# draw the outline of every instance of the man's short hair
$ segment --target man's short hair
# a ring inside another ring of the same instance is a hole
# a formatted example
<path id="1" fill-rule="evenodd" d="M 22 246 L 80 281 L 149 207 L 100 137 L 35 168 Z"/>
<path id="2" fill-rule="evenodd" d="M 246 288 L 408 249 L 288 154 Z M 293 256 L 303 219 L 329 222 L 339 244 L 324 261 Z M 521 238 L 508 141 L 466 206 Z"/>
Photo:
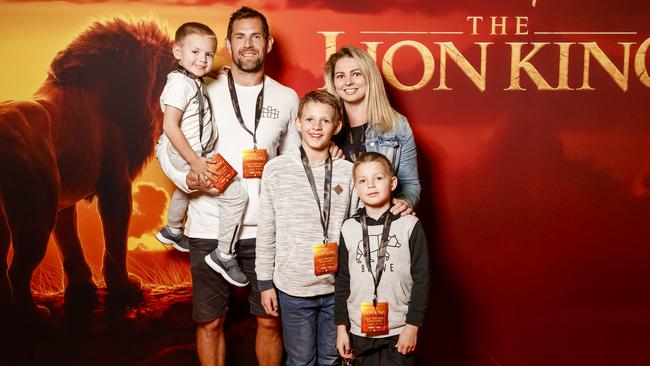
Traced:
<path id="1" fill-rule="evenodd" d="M 231 39 L 232 32 L 233 28 L 233 23 L 238 20 L 245 19 L 254 18 L 258 18 L 262 21 L 262 26 L 263 36 L 268 39 L 269 35 L 270 35 L 269 28 L 267 21 L 264 15 L 258 11 L 247 6 L 243 6 L 232 14 L 229 20 L 227 31 L 227 39 Z"/>
<path id="2" fill-rule="evenodd" d="M 181 44 L 184 40 L 184 39 L 190 35 L 195 34 L 201 35 L 207 37 L 216 39 L 216 34 L 208 26 L 201 23 L 195 22 L 188 22 L 181 25 L 177 30 L 175 34 L 175 44 Z"/>
<path id="3" fill-rule="evenodd" d="M 318 103 L 325 104 L 331 106 L 334 110 L 334 115 L 333 122 L 337 122 L 341 121 L 342 113 L 342 106 L 339 98 L 335 96 L 324 90 L 314 90 L 304 95 L 299 104 L 297 116 L 301 117 L 303 109 L 307 103 Z"/>
<path id="4" fill-rule="evenodd" d="M 380 153 L 374 152 L 367 152 L 360 155 L 354 163 L 352 168 L 353 172 L 353 177 L 356 182 L 356 172 L 358 167 L 362 164 L 374 162 L 380 163 L 391 177 L 394 176 L 394 171 L 391 163 L 386 156 Z"/>

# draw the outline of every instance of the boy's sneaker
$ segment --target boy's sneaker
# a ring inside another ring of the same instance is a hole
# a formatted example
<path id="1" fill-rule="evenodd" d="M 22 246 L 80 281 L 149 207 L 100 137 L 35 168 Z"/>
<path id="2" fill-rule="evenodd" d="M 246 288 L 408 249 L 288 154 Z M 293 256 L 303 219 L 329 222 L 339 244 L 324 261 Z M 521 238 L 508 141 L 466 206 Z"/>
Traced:
<path id="1" fill-rule="evenodd" d="M 206 263 L 214 270 L 219 273 L 230 283 L 236 286 L 241 287 L 248 285 L 249 281 L 238 265 L 236 258 L 234 255 L 229 259 L 225 259 L 221 254 L 217 248 L 209 254 L 205 256 Z"/>
<path id="2" fill-rule="evenodd" d="M 190 251 L 189 246 L 189 238 L 183 234 L 183 236 L 181 240 L 172 244 L 175 249 L 179 251 L 187 253 Z"/>
<path id="3" fill-rule="evenodd" d="M 178 250 L 184 252 L 189 252 L 189 245 L 186 237 L 182 232 L 178 234 L 174 235 L 170 230 L 168 226 L 165 226 L 161 231 L 155 234 L 155 237 L 162 243 L 168 245 L 172 245 Z"/>

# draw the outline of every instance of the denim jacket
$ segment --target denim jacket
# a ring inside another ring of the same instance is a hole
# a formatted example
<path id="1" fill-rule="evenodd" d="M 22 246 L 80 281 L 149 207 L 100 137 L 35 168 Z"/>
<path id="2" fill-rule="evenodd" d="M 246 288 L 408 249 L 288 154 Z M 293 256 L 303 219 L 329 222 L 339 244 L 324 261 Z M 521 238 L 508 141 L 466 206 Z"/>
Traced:
<path id="1" fill-rule="evenodd" d="M 395 193 L 395 197 L 403 199 L 409 203 L 414 208 L 420 199 L 421 188 L 418 174 L 417 163 L 417 152 L 413 134 L 408 122 L 404 116 L 400 115 L 396 127 L 391 131 L 382 133 L 373 128 L 370 124 L 366 130 L 365 139 L 365 143 L 366 151 L 371 151 L 380 153 L 387 157 L 392 163 L 398 180 L 398 187 Z"/>

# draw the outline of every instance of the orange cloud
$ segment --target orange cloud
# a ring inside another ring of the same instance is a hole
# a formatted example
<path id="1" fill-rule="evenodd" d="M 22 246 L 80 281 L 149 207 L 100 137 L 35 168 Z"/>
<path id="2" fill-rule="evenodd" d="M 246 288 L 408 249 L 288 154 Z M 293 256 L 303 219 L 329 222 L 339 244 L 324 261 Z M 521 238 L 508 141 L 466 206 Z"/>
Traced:
<path id="1" fill-rule="evenodd" d="M 169 201 L 169 196 L 167 192 L 160 188 L 154 182 L 139 182 L 134 185 L 132 195 L 134 204 L 129 232 L 129 236 L 133 236 L 137 237 L 157 229 L 163 224 L 163 215 L 166 211 L 167 204 Z"/>
<path id="2" fill-rule="evenodd" d="M 164 225 L 167 208 L 170 197 L 168 192 L 153 182 L 140 181 L 134 184 L 132 196 L 134 204 L 129 229 L 129 235 L 128 246 L 129 250 L 157 251 L 166 250 L 155 238 L 153 234 L 157 231 Z"/>

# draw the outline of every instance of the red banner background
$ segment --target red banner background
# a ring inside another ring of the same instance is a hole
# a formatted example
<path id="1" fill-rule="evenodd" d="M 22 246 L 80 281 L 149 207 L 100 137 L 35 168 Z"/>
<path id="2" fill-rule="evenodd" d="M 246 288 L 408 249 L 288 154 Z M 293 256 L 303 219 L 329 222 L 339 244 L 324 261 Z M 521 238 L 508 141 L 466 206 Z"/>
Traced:
<path id="1" fill-rule="evenodd" d="M 519 365 L 650 365 L 650 155 L 650 84 L 647 71 L 648 56 L 642 53 L 650 41 L 650 2 L 644 0 L 622 1 L 475 1 L 432 2 L 418 1 L 287 1 L 251 3 L 267 15 L 276 43 L 267 65 L 267 73 L 300 94 L 323 85 L 322 70 L 326 55 L 326 32 L 338 32 L 335 45 L 376 46 L 378 66 L 394 70 L 395 78 L 386 83 L 395 108 L 409 119 L 416 138 L 423 196 L 416 212 L 427 228 L 435 273 L 428 322 L 418 346 L 421 364 Z M 131 20 L 154 19 L 171 34 L 184 21 L 200 21 L 210 25 L 223 39 L 229 14 L 244 3 L 201 1 L 192 3 L 165 1 L 111 3 L 112 2 L 2 2 L 0 20 L 3 47 L 1 100 L 28 99 L 45 78 L 49 60 L 93 21 L 128 16 Z M 172 190 L 154 159 L 136 182 L 129 243 L 129 269 L 149 284 L 188 285 L 187 262 L 157 247 L 151 233 L 164 224 L 166 204 Z M 541 80 L 517 67 L 522 90 L 513 90 L 513 43 L 523 43 L 520 54 L 522 59 L 533 50 L 532 42 L 548 42 L 529 60 L 552 89 L 558 86 L 564 56 L 560 55 L 558 43 L 571 43 L 566 69 L 568 90 L 540 90 Z M 89 260 L 99 274 L 102 249 L 101 229 L 93 203 L 79 203 L 80 232 Z M 480 42 L 492 42 L 486 49 L 485 89 L 481 91 L 447 54 L 445 91 L 441 87 L 441 42 L 451 42 L 479 73 L 481 60 Z M 52 244 L 34 280 L 33 289 L 41 294 L 62 291 L 62 276 L 57 251 Z M 605 68 L 586 48 L 594 41 L 617 70 Z M 394 46 L 404 41 L 416 42 L 431 53 L 434 65 L 423 60 L 423 51 L 411 46 Z M 416 90 L 401 90 L 394 84 L 414 85 L 431 71 L 431 79 Z M 390 47 L 397 49 L 389 66 L 382 64 Z M 628 67 L 625 71 L 626 45 L 630 42 Z M 471 17 L 482 17 L 474 30 Z M 592 90 L 584 90 L 586 74 Z"/>

